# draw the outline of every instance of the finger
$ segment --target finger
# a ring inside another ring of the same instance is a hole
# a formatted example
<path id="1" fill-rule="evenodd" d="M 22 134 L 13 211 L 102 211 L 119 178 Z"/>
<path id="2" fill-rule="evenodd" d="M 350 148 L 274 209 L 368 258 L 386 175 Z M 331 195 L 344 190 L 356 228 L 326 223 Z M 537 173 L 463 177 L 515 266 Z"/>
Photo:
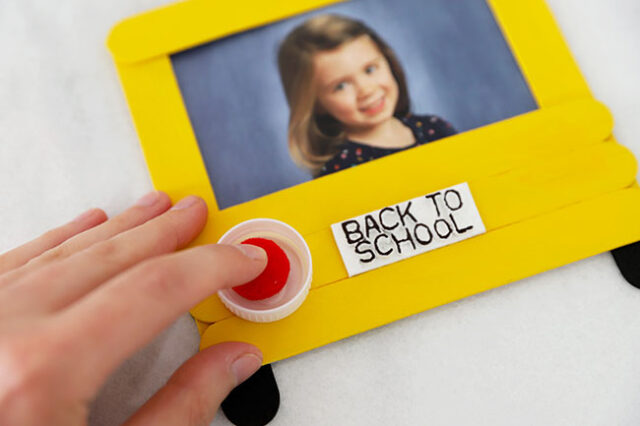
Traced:
<path id="1" fill-rule="evenodd" d="M 0 275 L 26 264 L 30 260 L 55 247 L 74 236 L 104 222 L 107 218 L 106 214 L 100 209 L 90 209 L 79 216 L 70 222 L 64 225 L 49 231 L 39 237 L 12 250 L 0 255 Z"/>
<path id="2" fill-rule="evenodd" d="M 0 292 L 0 302 L 10 300 L 10 304 L 6 303 L 1 315 L 8 316 L 20 314 L 53 312 L 66 306 L 80 298 L 93 289 L 124 270 L 148 258 L 172 252 L 185 246 L 199 234 L 207 221 L 207 207 L 202 199 L 192 196 L 182 200 L 169 211 L 136 227 L 105 241 L 100 242 L 61 261 L 52 263 L 33 271 Z M 38 298 L 34 298 L 33 294 L 39 294 Z"/>
<path id="3" fill-rule="evenodd" d="M 170 324 L 179 316 L 219 289 L 244 284 L 259 275 L 266 265 L 266 253 L 258 247 L 247 245 L 206 245 L 151 259 L 127 271 L 90 293 L 82 300 L 61 312 L 56 321 L 59 332 L 77 345 L 75 352 L 86 362 L 87 374 L 101 381 L 119 364 Z"/>
<path id="4" fill-rule="evenodd" d="M 7 281 L 14 281 L 32 271 L 54 261 L 64 259 L 96 243 L 110 238 L 129 229 L 133 228 L 166 211 L 171 205 L 171 201 L 165 193 L 158 191 L 154 191 L 140 198 L 133 206 L 104 223 L 74 237 L 36 257 L 19 269 L 12 272 L 10 276 L 4 277 Z"/>
<path id="5" fill-rule="evenodd" d="M 164 387 L 159 390 L 143 407 L 130 418 L 126 425 L 130 426 L 141 425 L 208 425 L 214 417 L 220 404 L 233 388 L 245 380 L 258 370 L 262 363 L 262 355 L 258 349 L 248 343 L 228 342 L 212 346 L 197 354 L 180 367 L 172 376 Z"/>

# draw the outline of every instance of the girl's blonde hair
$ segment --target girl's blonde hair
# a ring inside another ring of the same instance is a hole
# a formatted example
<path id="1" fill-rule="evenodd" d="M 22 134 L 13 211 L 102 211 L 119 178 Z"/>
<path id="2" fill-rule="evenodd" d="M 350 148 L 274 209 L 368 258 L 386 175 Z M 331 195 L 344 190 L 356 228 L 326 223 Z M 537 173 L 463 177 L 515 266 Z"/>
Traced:
<path id="1" fill-rule="evenodd" d="M 318 113 L 315 91 L 313 85 L 313 55 L 317 52 L 334 49 L 365 34 L 375 43 L 387 61 L 398 85 L 399 95 L 394 116 L 403 117 L 409 113 L 409 100 L 404 73 L 393 51 L 375 32 L 361 22 L 344 16 L 328 14 L 314 17 L 306 21 L 291 31 L 281 44 L 278 53 L 278 64 L 282 83 L 290 109 L 288 136 L 290 153 L 293 159 L 298 165 L 310 170 L 314 176 L 318 174 L 323 164 L 334 156 L 346 138 L 341 123 L 329 115 Z"/>

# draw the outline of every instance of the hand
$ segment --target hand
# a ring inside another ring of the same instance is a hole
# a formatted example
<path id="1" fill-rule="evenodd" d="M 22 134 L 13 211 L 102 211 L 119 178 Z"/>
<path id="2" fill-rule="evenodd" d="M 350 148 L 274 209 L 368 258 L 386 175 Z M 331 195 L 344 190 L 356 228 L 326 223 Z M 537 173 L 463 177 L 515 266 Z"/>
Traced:
<path id="1" fill-rule="evenodd" d="M 220 289 L 245 283 L 256 277 L 265 268 L 266 258 L 263 250 L 253 246 L 205 245 L 173 253 L 193 240 L 203 228 L 207 217 L 206 204 L 198 197 L 186 197 L 170 209 L 171 203 L 166 193 L 154 192 L 144 197 L 134 206 L 109 221 L 100 209 L 90 210 L 69 223 L 0 256 L 0 425 L 71 425 L 86 424 L 88 405 L 112 371 L 128 357 L 151 340 L 178 317 L 200 301 Z M 164 387 L 129 420 L 129 424 L 177 424 L 184 425 L 207 424 L 214 416 L 220 403 L 232 389 L 260 367 L 262 359 L 260 351 L 252 345 L 234 342 L 214 346 L 197 354 L 180 367 Z"/>

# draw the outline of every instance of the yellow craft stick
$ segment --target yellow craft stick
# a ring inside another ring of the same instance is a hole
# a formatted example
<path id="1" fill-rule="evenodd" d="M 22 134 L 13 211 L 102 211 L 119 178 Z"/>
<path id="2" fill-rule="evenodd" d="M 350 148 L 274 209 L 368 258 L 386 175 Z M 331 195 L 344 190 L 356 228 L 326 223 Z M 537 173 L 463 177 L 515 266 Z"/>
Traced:
<path id="1" fill-rule="evenodd" d="M 210 0 L 192 0 L 179 2 L 125 20 L 114 27 L 108 39 L 107 43 L 117 62 L 128 63 L 140 62 L 159 56 L 177 52 L 254 27 L 263 25 L 328 5 L 340 2 L 336 0 L 280 0 L 276 3 L 259 0 L 244 0 L 241 7 L 233 2 L 214 2 Z"/>
<path id="2" fill-rule="evenodd" d="M 479 178 L 468 183 L 488 233 L 500 228 L 529 219 L 578 202 L 589 199 L 633 185 L 637 170 L 637 164 L 631 152 L 617 143 L 609 142 L 602 142 L 588 148 L 561 156 L 554 157 L 503 173 Z M 314 260 L 314 275 L 311 290 L 347 278 L 347 275 L 329 229 L 327 229 L 305 236 Z M 191 311 L 195 318 L 208 322 L 217 322 L 232 315 L 214 295 Z M 369 280 L 379 280 L 379 272 L 371 271 L 366 274 Z M 427 186 L 426 194 L 441 188 Z M 464 241 L 456 244 L 474 244 L 470 242 Z M 378 205 L 373 208 L 381 208 L 385 205 Z"/>
<path id="3" fill-rule="evenodd" d="M 198 331 L 199 335 L 202 336 L 205 331 L 210 324 L 199 320 L 195 318 L 194 318 Z"/>
<path id="4" fill-rule="evenodd" d="M 377 270 L 379 278 L 373 279 L 366 273 L 344 281 L 344 285 L 329 285 L 311 292 L 301 308 L 289 317 L 274 323 L 258 324 L 232 317 L 210 326 L 202 337 L 201 348 L 229 340 L 242 340 L 256 345 L 263 351 L 265 364 L 273 362 L 356 334 L 416 313 L 515 281 L 640 239 L 640 188 L 627 188 L 598 197 L 484 234 Z M 613 226 L 624 222 L 626 226 Z"/>

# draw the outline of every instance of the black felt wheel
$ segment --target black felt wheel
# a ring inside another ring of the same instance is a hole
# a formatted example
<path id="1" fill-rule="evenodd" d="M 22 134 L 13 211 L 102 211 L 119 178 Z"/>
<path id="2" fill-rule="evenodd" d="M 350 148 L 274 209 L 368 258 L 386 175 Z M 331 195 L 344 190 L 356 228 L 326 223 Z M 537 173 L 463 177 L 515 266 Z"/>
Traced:
<path id="1" fill-rule="evenodd" d="M 624 278 L 632 285 L 640 289 L 640 242 L 635 242 L 635 243 L 612 250 L 613 257 Z"/>
<path id="2" fill-rule="evenodd" d="M 252 376 L 233 390 L 226 399 L 222 402 L 221 407 L 226 417 L 233 423 L 238 426 L 263 426 L 269 423 L 275 416 L 279 408 L 280 398 L 278 387 L 270 363 L 263 366 Z"/>

